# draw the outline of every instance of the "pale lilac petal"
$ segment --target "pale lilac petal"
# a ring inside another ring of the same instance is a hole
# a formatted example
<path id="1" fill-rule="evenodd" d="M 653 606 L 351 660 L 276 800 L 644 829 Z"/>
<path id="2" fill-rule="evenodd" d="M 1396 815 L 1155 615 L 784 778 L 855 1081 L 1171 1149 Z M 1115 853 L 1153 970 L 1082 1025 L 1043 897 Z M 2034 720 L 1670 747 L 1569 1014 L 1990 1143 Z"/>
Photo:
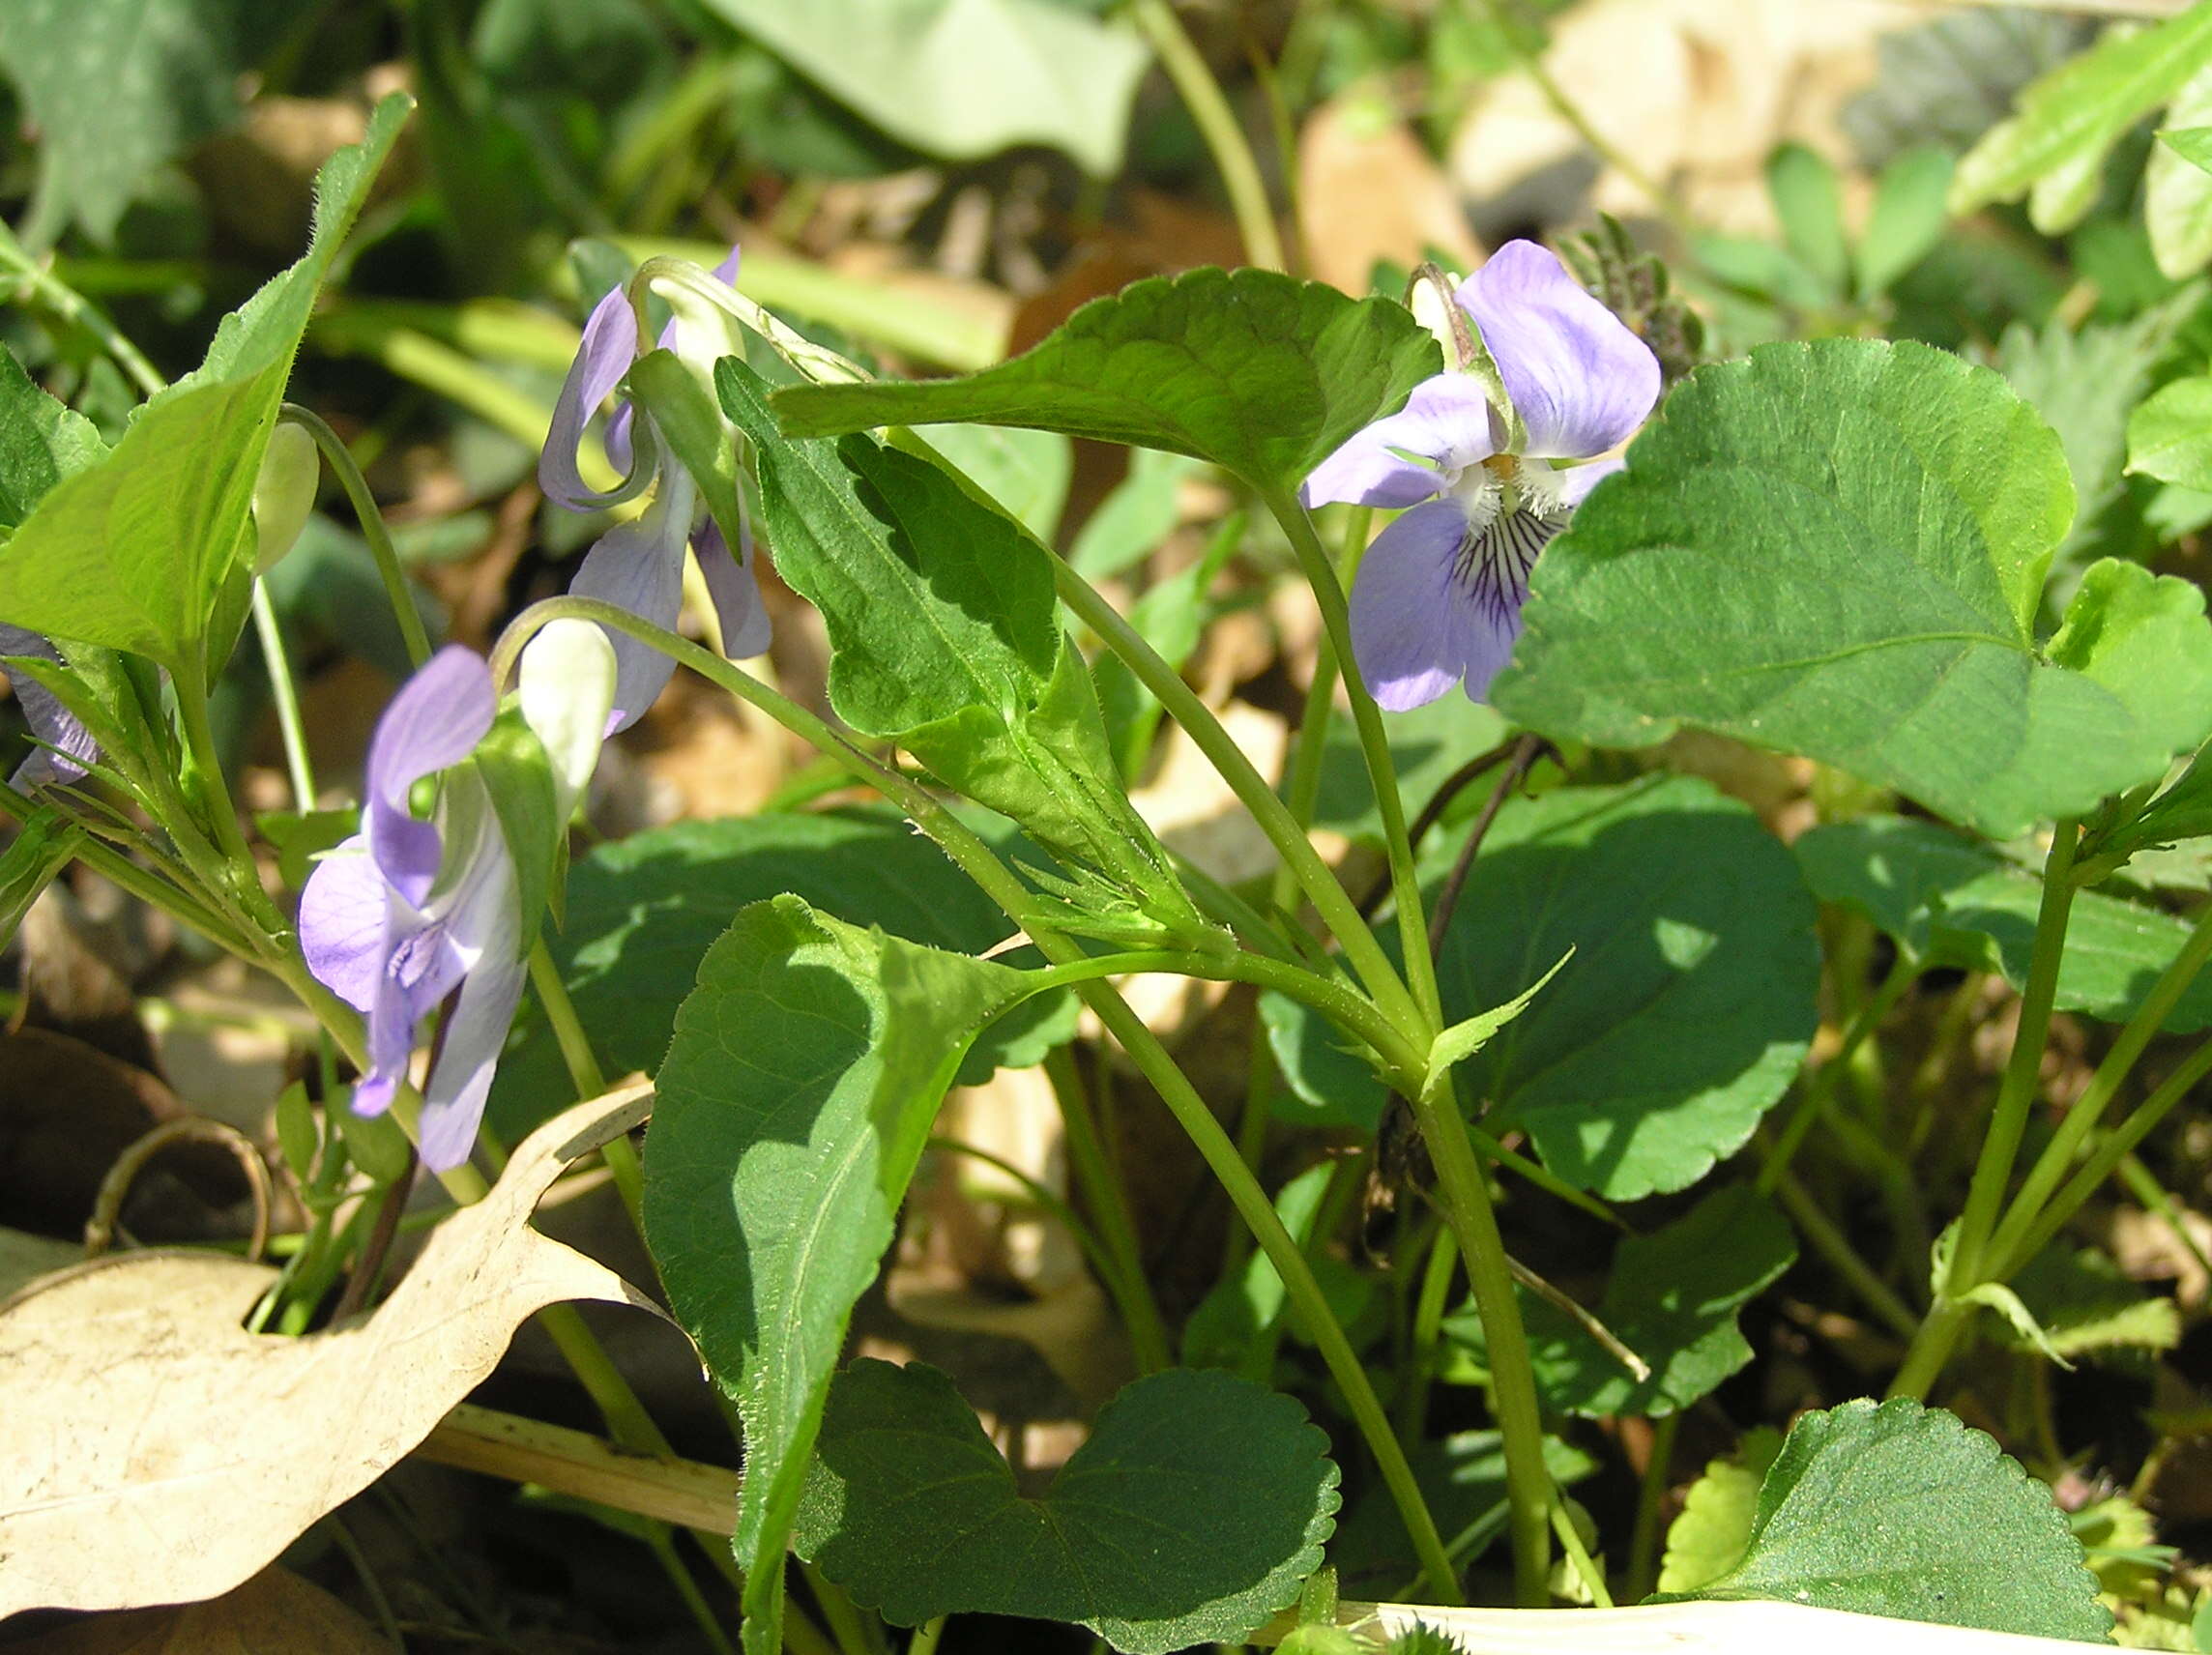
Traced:
<path id="1" fill-rule="evenodd" d="M 358 1010 L 366 1012 L 373 1003 L 385 961 L 389 887 L 368 852 L 365 837 L 356 833 L 318 861 L 301 894 L 297 931 L 310 974 Z"/>
<path id="2" fill-rule="evenodd" d="M 1350 596 L 1350 621 L 1354 656 L 1362 677 L 1379 704 L 1388 711 L 1406 711 L 1439 699 L 1465 675 L 1465 612 L 1471 607 L 1452 578 L 1459 552 L 1470 532 L 1466 515 L 1457 502 L 1445 500 L 1415 507 L 1390 524 L 1364 553 Z"/>
<path id="3" fill-rule="evenodd" d="M 733 244 L 730 252 L 713 269 L 712 274 L 725 285 L 735 290 L 742 260 L 742 247 Z"/>
<path id="4" fill-rule="evenodd" d="M 637 356 L 638 328 L 626 287 L 620 285 L 601 298 L 587 319 L 579 348 L 557 401 L 538 467 L 539 487 L 550 500 L 571 510 L 592 510 L 611 503 L 615 496 L 598 493 L 586 486 L 578 466 L 578 454 L 587 423 L 626 374 Z"/>
<path id="5" fill-rule="evenodd" d="M 408 796 L 416 781 L 462 762 L 490 729 L 496 714 L 496 697 L 486 663 L 457 644 L 441 650 L 404 684 L 381 716 L 372 737 L 366 765 L 364 820 L 368 839 L 380 868 L 402 897 L 419 908 L 426 898 L 441 860 L 441 839 L 436 826 L 410 815 Z"/>
<path id="6" fill-rule="evenodd" d="M 688 481 L 673 473 L 664 479 L 657 498 L 642 516 L 610 529 L 588 553 L 570 584 L 569 595 L 605 601 L 663 628 L 675 629 L 681 611 L 684 558 L 695 494 Z M 619 664 L 614 715 L 609 734 L 635 722 L 658 695 L 673 673 L 673 661 L 661 652 L 608 627 Z"/>
<path id="7" fill-rule="evenodd" d="M 53 693 L 25 671 L 10 674 L 11 689 L 34 736 L 48 745 L 33 752 L 17 769 L 10 784 L 25 792 L 42 786 L 78 780 L 98 759 L 99 748 L 84 726 Z M 6 623 L 0 623 L 0 657 L 16 656 L 62 664 L 58 651 L 42 636 Z"/>
<path id="8" fill-rule="evenodd" d="M 1557 483 L 1562 506 L 1569 510 L 1578 508 L 1599 481 L 1624 468 L 1626 461 L 1619 455 L 1568 468 L 1557 475 Z"/>
<path id="9" fill-rule="evenodd" d="M 1660 393 L 1661 370 L 1652 350 L 1573 278 L 1552 252 L 1530 241 L 1514 241 L 1501 247 L 1458 288 L 1459 301 L 1471 316 L 1528 431 L 1525 456 L 1586 459 L 1625 442 L 1647 418 Z"/>
<path id="10" fill-rule="evenodd" d="M 711 515 L 691 539 L 707 590 L 715 609 L 725 655 L 732 660 L 742 660 L 765 653 L 771 641 L 771 627 L 754 572 L 749 534 L 744 537 L 744 556 L 734 558 L 718 526 Z"/>
<path id="11" fill-rule="evenodd" d="M 434 1172 L 447 1171 L 467 1158 L 520 997 L 525 973 L 514 865 L 496 822 L 488 813 L 468 879 L 457 892 L 445 926 L 452 946 L 468 963 L 467 974 L 447 1018 L 438 1054 L 426 1083 L 420 1125 L 420 1147 L 424 1165 Z"/>
<path id="12" fill-rule="evenodd" d="M 626 477 L 633 473 L 634 457 L 631 434 L 635 412 L 632 404 L 626 399 L 616 409 L 609 419 L 602 437 L 602 447 L 610 464 Z"/>
<path id="13" fill-rule="evenodd" d="M 1492 410 L 1479 386 L 1468 375 L 1446 372 L 1415 386 L 1403 411 L 1371 423 L 1349 439 L 1309 475 L 1299 494 L 1307 508 L 1334 501 L 1400 509 L 1438 495 L 1448 479 L 1443 476 L 1488 457 L 1497 451 Z"/>

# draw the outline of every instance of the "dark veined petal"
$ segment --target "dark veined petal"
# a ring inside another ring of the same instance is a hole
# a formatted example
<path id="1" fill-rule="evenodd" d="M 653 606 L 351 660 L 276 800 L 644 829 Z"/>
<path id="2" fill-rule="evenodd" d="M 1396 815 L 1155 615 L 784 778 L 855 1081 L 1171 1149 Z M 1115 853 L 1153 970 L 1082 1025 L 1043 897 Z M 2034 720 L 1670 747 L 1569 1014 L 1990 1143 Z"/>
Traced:
<path id="1" fill-rule="evenodd" d="M 1575 280 L 1551 251 L 1529 241 L 1514 241 L 1498 249 L 1458 290 L 1458 298 L 1477 327 L 1528 433 L 1525 456 L 1586 459 L 1623 443 L 1647 418 L 1661 391 L 1661 370 L 1652 350 Z"/>
<path id="2" fill-rule="evenodd" d="M 443 648 L 403 685 L 380 717 L 369 746 L 364 780 L 364 826 L 370 848 L 384 876 L 406 902 L 419 908 L 426 900 L 441 861 L 441 835 L 435 824 L 414 818 L 408 810 L 410 791 L 418 780 L 462 762 L 490 729 L 496 714 L 496 699 L 487 663 L 465 648 L 455 645 Z"/>
<path id="3" fill-rule="evenodd" d="M 81 778 L 100 754 L 88 731 L 52 693 L 26 673 L 18 672 L 10 676 L 11 687 L 34 737 L 47 744 L 25 759 L 10 780 L 12 785 L 23 791 L 54 783 L 67 783 Z M 60 663 L 60 654 L 43 636 L 0 621 L 0 657 L 12 655 Z"/>
<path id="4" fill-rule="evenodd" d="M 696 495 L 688 477 L 672 469 L 644 515 L 610 529 L 590 550 L 569 586 L 570 595 L 604 601 L 663 628 L 676 627 L 682 604 L 683 560 L 691 530 Z M 661 652 L 609 628 L 608 633 L 617 656 L 618 674 L 610 734 L 635 722 L 663 689 L 673 672 L 673 661 Z"/>
<path id="5" fill-rule="evenodd" d="M 1471 701 L 1483 702 L 1493 681 L 1509 660 L 1520 632 L 1530 571 L 1544 546 L 1565 527 L 1567 512 L 1541 514 L 1522 507 L 1502 511 L 1480 532 L 1470 535 L 1459 554 L 1452 578 L 1461 598 L 1461 645 L 1465 666 L 1465 690 Z"/>
<path id="6" fill-rule="evenodd" d="M 1447 484 L 1446 475 L 1497 452 L 1492 411 L 1479 386 L 1468 375 L 1446 372 L 1415 386 L 1404 409 L 1357 431 L 1309 475 L 1299 494 L 1307 508 L 1334 501 L 1399 509 L 1434 497 Z"/>

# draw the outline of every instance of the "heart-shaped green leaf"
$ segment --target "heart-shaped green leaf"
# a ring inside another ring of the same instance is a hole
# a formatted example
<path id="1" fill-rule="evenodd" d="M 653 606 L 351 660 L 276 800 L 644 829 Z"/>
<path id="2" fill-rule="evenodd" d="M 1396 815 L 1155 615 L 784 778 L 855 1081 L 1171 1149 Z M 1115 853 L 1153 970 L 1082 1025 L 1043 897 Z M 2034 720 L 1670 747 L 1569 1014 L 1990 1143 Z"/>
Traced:
<path id="1" fill-rule="evenodd" d="M 2017 987 L 2025 984 L 2041 898 L 2041 880 L 1989 848 L 1932 823 L 1889 816 L 1813 828 L 1792 846 L 1816 895 L 1854 910 L 1933 964 L 2000 973 Z M 2096 891 L 2082 891 L 2074 898 L 2056 989 L 2056 1007 L 2117 1023 L 2129 1017 L 2185 944 L 2192 927 L 2172 915 Z M 2164 1027 L 2180 1033 L 2212 1026 L 2212 979 L 2200 976 L 2170 1012 Z"/>
<path id="2" fill-rule="evenodd" d="M 2106 1643 L 2111 1624 L 2076 1539 L 2046 1487 L 2032 1479 L 1985 1434 L 1966 1428 L 1955 1415 L 1900 1397 L 1878 1405 L 1862 1399 L 1799 1418 L 1761 1483 L 1748 1547 L 1732 1569 L 1682 1598 L 1768 1600 L 2035 1637 Z"/>
<path id="3" fill-rule="evenodd" d="M 680 1008 L 645 1151 L 645 1233 L 676 1314 L 743 1414 L 745 1468 L 735 1543 L 747 1569 L 745 1647 L 771 1655 L 780 1648 L 781 1564 L 851 1307 L 873 1279 L 941 1100 L 982 1023 L 1030 992 L 1023 973 L 847 926 L 788 896 L 743 908 L 699 967 L 699 986 Z"/>
<path id="4" fill-rule="evenodd" d="M 225 586 L 251 561 L 253 549 L 246 530 L 258 469 L 314 299 L 413 102 L 395 93 L 379 103 L 363 143 L 335 154 L 318 173 L 313 236 L 308 252 L 223 321 L 200 369 L 150 399 L 110 452 L 51 487 L 0 553 L 0 615 L 34 631 L 140 654 L 195 677 L 203 671 L 202 647 Z"/>
<path id="5" fill-rule="evenodd" d="M 950 422 L 1028 426 L 1189 455 L 1220 465 L 1264 489 L 1290 490 L 1355 430 L 1398 407 L 1416 384 L 1441 370 L 1441 349 L 1405 307 L 1382 300 L 1353 300 L 1332 287 L 1264 271 L 1204 268 L 1176 278 L 1140 280 L 1118 295 L 1089 303 L 1031 352 L 958 381 L 792 387 L 774 396 L 775 415 L 792 436 L 835 435 L 884 425 Z"/>
<path id="6" fill-rule="evenodd" d="M 1538 566 L 1517 660 L 1493 689 L 1499 710 L 1542 732 L 1615 745 L 1645 745 L 1687 724 L 1836 764 L 1994 836 L 2013 836 L 2044 819 L 2086 813 L 2110 793 L 2145 782 L 2212 731 L 2212 636 L 2197 588 L 2125 564 L 2093 566 L 2053 638 L 2040 643 L 2034 629 L 2045 573 L 2074 510 L 2074 491 L 2056 437 L 2000 377 L 1923 345 L 1833 340 L 1761 348 L 1747 362 L 1698 370 L 1635 446 L 1625 474 L 1602 483 Z"/>
<path id="7" fill-rule="evenodd" d="M 1021 1497 L 1013 1474 L 949 1379 L 935 1369 L 861 1359 L 836 1378 L 796 1540 L 800 1554 L 893 1624 L 916 1625 L 940 1613 L 977 1611 L 1082 1623 L 1121 1650 L 1149 1655 L 1211 1641 L 1236 1643 L 1296 1597 L 1299 1582 L 1319 1566 L 1340 1499 L 1326 1438 L 1294 1399 L 1215 1370 L 1171 1369 L 1128 1385 L 1096 1417 L 1089 1438 L 1036 1499 Z"/>
<path id="8" fill-rule="evenodd" d="M 1655 777 L 1620 788 L 1567 789 L 1504 809 L 1483 844 L 1438 961 L 1447 1021 L 1511 1002 L 1571 952 L 1551 984 L 1459 1070 L 1468 1095 L 1486 1104 L 1490 1128 L 1525 1127 L 1545 1166 L 1569 1181 L 1617 1201 L 1688 1187 L 1744 1141 L 1798 1070 L 1816 1023 L 1819 958 L 1813 933 L 1816 909 L 1788 852 L 1746 808 L 1698 779 Z M 1292 1087 L 1320 1118 L 1376 1124 L 1383 1088 L 1321 1018 L 1275 996 L 1262 1001 L 1271 1042 Z M 1422 861 L 1424 886 L 1442 882 L 1459 848 L 1446 839 Z"/>

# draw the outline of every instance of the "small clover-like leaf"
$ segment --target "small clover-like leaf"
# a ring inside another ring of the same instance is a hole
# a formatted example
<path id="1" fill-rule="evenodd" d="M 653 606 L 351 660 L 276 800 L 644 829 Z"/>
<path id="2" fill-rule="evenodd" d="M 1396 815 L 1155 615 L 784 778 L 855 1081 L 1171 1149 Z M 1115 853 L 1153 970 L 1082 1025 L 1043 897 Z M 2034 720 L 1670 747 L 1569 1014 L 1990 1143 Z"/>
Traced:
<path id="1" fill-rule="evenodd" d="M 1355 430 L 1398 407 L 1417 383 L 1441 371 L 1441 348 L 1405 307 L 1383 300 L 1353 300 L 1334 288 L 1265 271 L 1205 268 L 1174 279 L 1150 278 L 1086 305 L 1031 352 L 958 381 L 792 387 L 774 396 L 776 416 L 791 436 L 831 436 L 882 425 L 951 422 L 1028 426 L 1189 455 L 1216 463 L 1264 489 L 1291 490 Z"/>
<path id="2" fill-rule="evenodd" d="M 1119 1650 L 1150 1655 L 1210 1641 L 1236 1642 L 1297 1597 L 1299 1583 L 1319 1566 L 1340 1499 L 1326 1440 L 1294 1399 L 1218 1371 L 1174 1369 L 1128 1385 L 1096 1417 L 1090 1437 L 1038 1498 L 1022 1498 L 1011 1471 L 947 1377 L 932 1368 L 861 1359 L 839 1376 L 831 1392 L 795 1543 L 801 1555 L 894 1624 L 915 1625 L 941 1613 L 978 1611 L 1074 1622 L 1090 1627 Z"/>
<path id="3" fill-rule="evenodd" d="M 2111 1624 L 2076 1539 L 2046 1487 L 2032 1479 L 1986 1435 L 1907 1397 L 1879 1404 L 1862 1400 L 1801 1416 L 1764 1478 L 1745 1553 L 1730 1572 L 1680 1597 L 1766 1600 L 2030 1636 L 2104 1644 Z"/>

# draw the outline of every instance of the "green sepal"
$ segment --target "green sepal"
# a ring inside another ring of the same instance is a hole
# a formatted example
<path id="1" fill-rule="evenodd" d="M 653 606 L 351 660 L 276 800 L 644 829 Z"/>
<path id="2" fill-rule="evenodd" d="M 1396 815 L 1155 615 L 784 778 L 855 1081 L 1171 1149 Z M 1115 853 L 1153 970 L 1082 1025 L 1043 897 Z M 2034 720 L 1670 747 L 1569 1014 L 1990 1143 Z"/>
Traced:
<path id="1" fill-rule="evenodd" d="M 484 785 L 516 869 L 521 933 L 525 941 L 537 935 L 538 920 L 556 887 L 556 859 L 566 841 L 567 824 L 559 815 L 552 768 L 542 744 L 523 720 L 517 706 L 505 707 L 474 753 L 476 769 Z"/>
<path id="2" fill-rule="evenodd" d="M 87 834 L 68 814 L 52 804 L 41 804 L 21 826 L 14 840 L 0 854 L 0 951 L 8 946 L 31 906 L 51 881 L 73 860 Z"/>

